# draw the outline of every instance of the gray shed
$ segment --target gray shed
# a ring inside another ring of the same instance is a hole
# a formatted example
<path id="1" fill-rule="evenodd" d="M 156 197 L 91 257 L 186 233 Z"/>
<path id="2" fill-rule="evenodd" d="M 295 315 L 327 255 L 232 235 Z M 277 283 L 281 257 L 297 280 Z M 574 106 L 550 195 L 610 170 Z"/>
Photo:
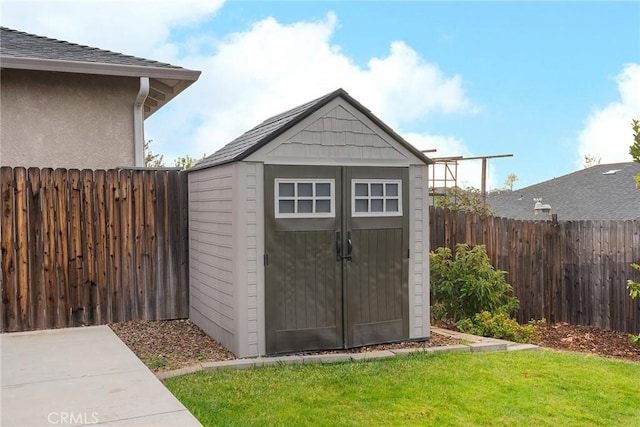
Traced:
<path id="1" fill-rule="evenodd" d="M 189 174 L 190 320 L 239 357 L 313 350 L 336 349 L 430 337 L 428 233 L 428 159 L 341 88 L 329 94 L 264 121 L 193 167 Z"/>

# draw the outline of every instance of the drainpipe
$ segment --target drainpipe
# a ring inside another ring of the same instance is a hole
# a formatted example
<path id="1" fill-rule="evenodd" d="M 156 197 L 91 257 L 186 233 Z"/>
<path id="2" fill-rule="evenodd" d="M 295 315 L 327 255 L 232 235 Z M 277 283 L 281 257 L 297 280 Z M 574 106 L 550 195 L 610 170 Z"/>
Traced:
<path id="1" fill-rule="evenodd" d="M 140 77 L 140 88 L 135 100 L 134 109 L 134 136 L 135 158 L 135 166 L 140 167 L 144 166 L 144 103 L 149 93 L 150 86 L 148 77 Z"/>

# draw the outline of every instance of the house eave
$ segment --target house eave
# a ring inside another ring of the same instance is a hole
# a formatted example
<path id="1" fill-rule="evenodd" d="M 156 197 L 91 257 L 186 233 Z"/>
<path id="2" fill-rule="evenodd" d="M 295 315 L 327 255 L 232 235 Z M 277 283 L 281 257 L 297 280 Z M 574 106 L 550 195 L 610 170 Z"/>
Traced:
<path id="1" fill-rule="evenodd" d="M 146 66 L 139 66 L 115 64 L 46 59 L 17 57 L 2 55 L 0 59 L 0 68 L 55 72 L 101 75 L 124 77 L 148 77 L 151 82 L 151 87 L 156 93 L 160 93 L 162 97 L 151 97 L 144 107 L 144 117 L 147 118 L 174 97 L 198 80 L 201 72 L 182 68 L 173 68 Z"/>

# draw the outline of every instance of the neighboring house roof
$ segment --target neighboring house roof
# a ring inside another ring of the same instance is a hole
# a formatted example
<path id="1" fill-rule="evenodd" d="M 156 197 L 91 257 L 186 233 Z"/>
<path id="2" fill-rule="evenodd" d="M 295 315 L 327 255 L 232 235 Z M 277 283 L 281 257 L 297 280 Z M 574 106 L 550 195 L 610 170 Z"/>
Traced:
<path id="1" fill-rule="evenodd" d="M 352 105 L 406 148 L 426 163 L 432 163 L 427 157 L 404 139 L 352 97 L 343 89 L 338 89 L 333 92 L 270 118 L 238 137 L 213 154 L 198 162 L 190 171 L 201 169 L 241 160 L 247 157 L 314 113 L 337 97 L 341 97 Z"/>
<path id="2" fill-rule="evenodd" d="M 567 175 L 517 190 L 488 194 L 487 201 L 497 216 L 525 220 L 547 220 L 547 214 L 534 214 L 535 199 L 542 198 L 541 203 L 550 205 L 550 214 L 557 214 L 558 220 L 627 220 L 640 219 L 640 188 L 636 188 L 634 176 L 640 173 L 640 164 L 630 162 L 626 163 L 605 164 L 589 167 Z"/>
<path id="3" fill-rule="evenodd" d="M 27 33 L 0 26 L 0 66 L 3 68 L 106 75 L 133 77 L 149 77 L 151 89 L 145 105 L 145 119 L 189 86 L 199 78 L 200 72 L 165 63 L 132 56 Z"/>

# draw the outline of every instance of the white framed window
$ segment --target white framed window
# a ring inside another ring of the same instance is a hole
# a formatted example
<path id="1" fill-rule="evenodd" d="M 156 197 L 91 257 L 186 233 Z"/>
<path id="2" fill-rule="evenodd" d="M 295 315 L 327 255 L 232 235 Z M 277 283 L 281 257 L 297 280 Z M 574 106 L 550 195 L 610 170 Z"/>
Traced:
<path id="1" fill-rule="evenodd" d="M 275 189 L 275 218 L 312 218 L 335 217 L 335 179 L 292 179 L 276 178 L 274 183 Z"/>
<path id="2" fill-rule="evenodd" d="M 393 179 L 355 179 L 351 181 L 351 192 L 352 196 L 351 205 L 351 212 L 353 217 L 397 216 L 402 216 L 402 181 Z"/>

